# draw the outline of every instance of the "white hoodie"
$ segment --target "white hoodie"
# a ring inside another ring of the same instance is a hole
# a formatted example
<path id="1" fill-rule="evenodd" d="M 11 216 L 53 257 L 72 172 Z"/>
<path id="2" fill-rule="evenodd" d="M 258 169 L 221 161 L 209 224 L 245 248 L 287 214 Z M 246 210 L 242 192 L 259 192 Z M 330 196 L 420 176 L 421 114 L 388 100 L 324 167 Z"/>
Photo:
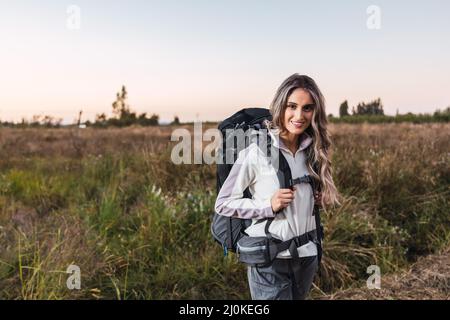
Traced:
<path id="1" fill-rule="evenodd" d="M 275 217 L 268 231 L 276 238 L 285 241 L 316 229 L 315 218 L 312 214 L 314 203 L 313 191 L 309 183 L 303 183 L 295 185 L 294 199 L 287 208 L 275 215 L 271 206 L 271 198 L 276 191 L 281 188 L 279 182 L 275 168 L 269 162 L 267 158 L 256 143 L 251 143 L 248 147 L 241 151 L 219 193 L 215 203 L 215 211 L 221 215 L 246 219 L 253 219 L 252 223 L 245 231 L 250 237 L 265 236 L 265 223 L 254 224 L 261 218 Z M 278 148 L 283 154 L 289 165 L 293 179 L 309 174 L 306 166 L 305 149 L 312 143 L 312 139 L 305 131 L 301 136 L 301 143 L 294 156 L 273 131 L 269 130 L 272 140 L 273 147 Z M 316 243 L 310 242 L 298 248 L 299 257 L 313 256 L 317 255 Z M 288 250 L 278 253 L 278 258 L 290 258 L 291 256 Z M 248 187 L 253 199 L 243 198 L 244 190 Z"/>

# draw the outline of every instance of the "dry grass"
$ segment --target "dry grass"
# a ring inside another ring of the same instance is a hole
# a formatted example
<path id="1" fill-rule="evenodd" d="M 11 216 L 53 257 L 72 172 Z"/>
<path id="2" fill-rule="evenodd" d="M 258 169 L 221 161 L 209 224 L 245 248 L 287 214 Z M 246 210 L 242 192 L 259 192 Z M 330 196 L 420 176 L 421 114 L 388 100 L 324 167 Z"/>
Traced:
<path id="1" fill-rule="evenodd" d="M 341 300 L 354 299 L 362 300 L 366 299 L 375 300 L 397 299 L 406 300 L 443 299 L 447 300 L 450 299 L 450 247 L 441 252 L 421 258 L 406 271 L 396 274 L 386 275 L 381 277 L 381 289 L 369 289 L 365 287 L 344 290 L 331 295 L 322 296 L 320 299 L 337 299 Z"/>
<path id="2" fill-rule="evenodd" d="M 249 299 L 244 267 L 232 257 L 223 260 L 221 251 L 208 233 L 215 195 L 215 167 L 210 165 L 174 165 L 170 160 L 172 127 L 133 127 L 122 129 L 0 129 L 0 197 L 0 299 L 66 299 L 70 298 L 155 299 Z M 426 267 L 420 259 L 418 272 L 396 273 L 407 268 L 418 258 L 435 253 L 450 244 L 450 219 L 449 213 L 450 184 L 450 124 L 403 124 L 366 125 L 332 124 L 330 128 L 334 144 L 333 163 L 335 181 L 344 198 L 343 206 L 332 211 L 324 217 L 326 236 L 322 277 L 317 279 L 313 297 L 340 298 L 339 293 L 357 292 L 341 298 L 358 298 L 362 291 L 345 291 L 367 279 L 366 267 L 375 263 L 381 267 L 383 293 L 370 292 L 380 298 L 407 298 L 442 297 L 449 292 L 441 289 L 448 285 L 448 251 L 441 256 L 429 256 L 433 264 Z M 82 291 L 69 291 L 65 286 L 65 268 L 74 262 L 82 269 Z"/>

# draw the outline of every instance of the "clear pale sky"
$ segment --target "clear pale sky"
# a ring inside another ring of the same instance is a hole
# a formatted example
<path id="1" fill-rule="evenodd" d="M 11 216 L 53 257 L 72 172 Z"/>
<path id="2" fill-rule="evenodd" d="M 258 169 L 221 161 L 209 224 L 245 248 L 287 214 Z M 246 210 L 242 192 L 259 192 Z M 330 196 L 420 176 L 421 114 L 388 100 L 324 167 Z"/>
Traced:
<path id="1" fill-rule="evenodd" d="M 429 113 L 450 106 L 450 1 L 373 1 L 284 1 L 229 0 L 189 1 L 140 1 L 136 0 L 120 1 L 105 0 L 75 1 L 26 0 L 8 1 L 0 0 L 0 85 L 1 91 L 0 120 L 17 120 L 37 114 L 51 114 L 71 123 L 81 108 L 87 118 L 93 120 L 96 113 L 109 113 L 116 94 L 123 84 L 127 86 L 130 106 L 137 112 L 158 113 L 162 120 L 172 120 L 176 114 L 182 121 L 201 120 L 219 120 L 244 107 L 268 106 L 277 88 L 286 77 L 296 72 L 313 76 L 327 99 L 327 113 L 338 114 L 339 104 L 347 98 L 350 106 L 381 97 L 387 115 L 399 112 Z M 365 11 L 371 4 L 380 7 L 380 29 L 368 29 L 367 22 L 373 15 Z M 66 22 L 74 15 L 66 11 L 71 4 L 80 7 L 80 29 L 69 29 Z"/>

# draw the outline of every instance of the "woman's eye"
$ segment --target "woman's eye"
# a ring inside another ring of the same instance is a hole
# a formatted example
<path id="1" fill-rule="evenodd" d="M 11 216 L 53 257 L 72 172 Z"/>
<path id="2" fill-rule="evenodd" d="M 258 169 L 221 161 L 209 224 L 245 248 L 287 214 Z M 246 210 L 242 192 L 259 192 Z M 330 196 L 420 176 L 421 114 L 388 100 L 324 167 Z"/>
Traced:
<path id="1" fill-rule="evenodd" d="M 296 110 L 296 105 L 291 104 L 290 103 L 289 108 L 294 110 L 295 108 Z"/>
<path id="2" fill-rule="evenodd" d="M 302 106 L 304 107 L 302 108 L 304 112 L 308 112 L 312 111 L 313 107 L 312 105 L 304 105 L 306 106 Z"/>

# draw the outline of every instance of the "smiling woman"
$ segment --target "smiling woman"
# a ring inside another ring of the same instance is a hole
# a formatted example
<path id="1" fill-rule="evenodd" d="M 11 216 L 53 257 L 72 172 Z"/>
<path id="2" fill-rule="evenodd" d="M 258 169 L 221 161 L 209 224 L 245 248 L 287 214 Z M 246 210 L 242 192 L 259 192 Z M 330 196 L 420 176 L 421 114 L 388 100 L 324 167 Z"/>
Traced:
<path id="1" fill-rule="evenodd" d="M 331 144 L 327 130 L 327 121 L 323 97 L 314 80 L 307 76 L 295 74 L 284 81 L 276 93 L 269 110 L 273 121 L 265 120 L 265 126 L 268 130 L 272 144 L 284 165 L 276 170 L 257 147 L 252 144 L 240 152 L 236 161 L 220 189 L 215 205 L 215 211 L 221 216 L 252 220 L 243 231 L 244 236 L 238 243 L 240 260 L 248 264 L 247 274 L 252 299 L 306 299 L 316 271 L 321 259 L 321 241 L 323 235 L 318 211 L 314 207 L 315 202 L 326 208 L 339 203 L 339 194 L 333 182 L 328 151 Z M 267 250 L 274 259 L 269 261 L 255 258 L 257 250 Z M 278 178 L 283 170 L 291 172 L 289 177 L 283 180 Z M 248 200 L 244 194 L 248 190 L 251 196 Z M 313 193 L 317 190 L 321 191 L 323 196 Z M 279 244 L 279 250 L 272 249 Z M 290 181 L 288 185 L 280 181 Z"/>

